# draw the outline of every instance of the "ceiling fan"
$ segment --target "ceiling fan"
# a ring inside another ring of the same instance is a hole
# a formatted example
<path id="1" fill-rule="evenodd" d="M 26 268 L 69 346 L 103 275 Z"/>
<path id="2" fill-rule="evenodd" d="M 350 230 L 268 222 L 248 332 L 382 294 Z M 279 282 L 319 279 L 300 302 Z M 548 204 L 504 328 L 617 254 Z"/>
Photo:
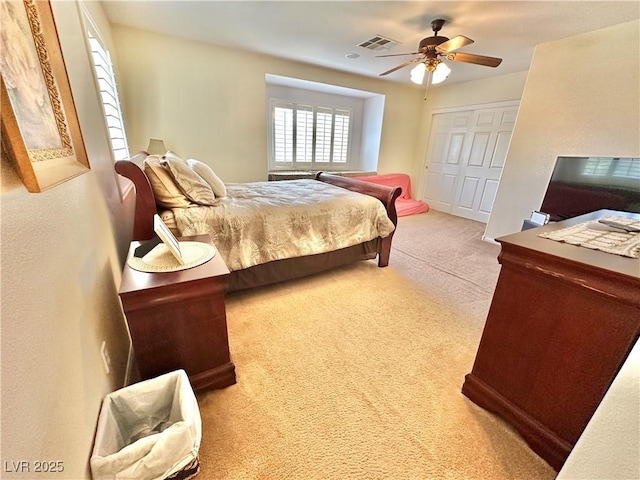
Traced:
<path id="1" fill-rule="evenodd" d="M 433 76 L 432 83 L 439 83 L 446 78 L 450 70 L 443 62 L 440 57 L 444 57 L 448 60 L 492 67 L 497 67 L 503 59 L 499 58 L 460 52 L 455 51 L 474 42 L 471 38 L 459 35 L 451 39 L 438 35 L 446 21 L 442 19 L 437 19 L 430 22 L 434 35 L 421 40 L 417 51 L 409 53 L 384 55 L 380 55 L 377 57 L 386 57 L 408 55 L 420 55 L 380 74 L 381 77 L 413 64 L 419 64 L 412 71 L 412 81 L 419 84 L 423 82 L 425 70 Z"/>

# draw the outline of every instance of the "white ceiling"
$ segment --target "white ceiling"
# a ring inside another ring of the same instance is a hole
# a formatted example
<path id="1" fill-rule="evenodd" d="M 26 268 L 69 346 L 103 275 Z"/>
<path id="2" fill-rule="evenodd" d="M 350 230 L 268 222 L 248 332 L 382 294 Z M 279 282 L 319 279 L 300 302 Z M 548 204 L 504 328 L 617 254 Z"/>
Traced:
<path id="1" fill-rule="evenodd" d="M 446 83 L 460 82 L 527 70 L 536 45 L 640 18 L 640 1 L 546 1 L 480 1 L 288 1 L 149 1 L 103 0 L 102 4 L 111 22 L 218 45 L 242 49 L 373 77 L 413 57 L 375 58 L 381 54 L 414 52 L 422 38 L 432 35 L 431 21 L 439 17 L 448 21 L 439 34 L 450 38 L 463 34 L 476 42 L 459 51 L 503 58 L 502 65 L 494 68 L 448 61 L 453 70 Z M 356 45 L 376 35 L 384 36 L 402 43 L 388 51 L 375 52 Z M 409 83 L 409 67 L 381 78 Z M 361 55 L 356 59 L 344 58 L 349 52 Z M 628 54 L 640 56 L 640 44 L 637 50 Z"/>

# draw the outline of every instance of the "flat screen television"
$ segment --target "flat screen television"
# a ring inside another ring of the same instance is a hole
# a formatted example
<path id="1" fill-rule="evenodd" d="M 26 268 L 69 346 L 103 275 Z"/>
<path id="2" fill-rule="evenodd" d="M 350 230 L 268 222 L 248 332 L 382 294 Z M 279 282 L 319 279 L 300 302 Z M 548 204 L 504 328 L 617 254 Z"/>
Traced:
<path id="1" fill-rule="evenodd" d="M 556 161 L 554 168 L 540 211 L 549 214 L 552 221 L 557 221 L 577 216 L 602 209 L 607 209 L 630 212 L 640 213 L 640 158 L 596 157 L 571 157 L 559 156 Z"/>

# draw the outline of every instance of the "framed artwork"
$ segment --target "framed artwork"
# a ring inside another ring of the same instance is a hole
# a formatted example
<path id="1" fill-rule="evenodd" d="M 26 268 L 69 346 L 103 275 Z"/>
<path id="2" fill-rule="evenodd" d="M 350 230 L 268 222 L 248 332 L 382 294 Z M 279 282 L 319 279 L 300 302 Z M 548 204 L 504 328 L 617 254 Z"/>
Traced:
<path id="1" fill-rule="evenodd" d="M 3 0 L 0 4 L 0 18 L 3 34 L 0 38 L 0 48 L 3 53 L 0 59 L 1 83 L 1 103 L 2 155 L 12 160 L 21 179 L 29 192 L 40 192 L 86 172 L 90 168 L 80 128 L 49 0 Z"/>

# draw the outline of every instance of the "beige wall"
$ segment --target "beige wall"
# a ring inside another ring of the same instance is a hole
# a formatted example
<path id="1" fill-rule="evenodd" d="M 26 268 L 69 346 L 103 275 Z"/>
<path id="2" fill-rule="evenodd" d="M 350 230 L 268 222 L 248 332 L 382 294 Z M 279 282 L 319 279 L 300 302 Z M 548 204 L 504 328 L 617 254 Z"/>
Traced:
<path id="1" fill-rule="evenodd" d="M 267 138 L 265 86 L 265 74 L 269 73 L 364 90 L 386 95 L 378 171 L 382 173 L 411 171 L 414 162 L 415 146 L 422 106 L 421 91 L 411 87 L 232 49 L 213 46 L 116 25 L 113 30 L 118 56 L 123 113 L 132 151 L 146 149 L 149 138 L 163 138 L 166 146 L 182 156 L 196 158 L 208 163 L 225 182 L 263 181 L 267 179 Z"/>
<path id="2" fill-rule="evenodd" d="M 485 233 L 486 237 L 494 238 L 520 230 L 524 218 L 540 207 L 557 156 L 640 156 L 640 58 L 638 54 L 640 26 L 636 21 L 541 45 L 536 48 L 524 91 L 506 162 L 490 219 Z"/>
<path id="3" fill-rule="evenodd" d="M 2 461 L 20 461 L 51 460 L 64 462 L 64 473 L 50 476 L 57 478 L 88 478 L 88 462 L 102 398 L 107 393 L 123 385 L 129 346 L 128 334 L 117 296 L 123 251 L 128 246 L 113 239 L 126 237 L 132 221 L 128 218 L 131 205 L 122 204 L 116 186 L 101 112 L 94 86 L 77 9 L 75 2 L 60 1 L 52 4 L 92 171 L 42 193 L 27 193 L 6 157 L 2 158 L 1 189 L 1 227 L 2 401 L 1 434 Z M 111 374 L 105 373 L 99 348 L 105 339 L 112 362 Z M 21 475 L 4 472 L 2 478 L 37 478 L 31 462 L 31 471 Z"/>

